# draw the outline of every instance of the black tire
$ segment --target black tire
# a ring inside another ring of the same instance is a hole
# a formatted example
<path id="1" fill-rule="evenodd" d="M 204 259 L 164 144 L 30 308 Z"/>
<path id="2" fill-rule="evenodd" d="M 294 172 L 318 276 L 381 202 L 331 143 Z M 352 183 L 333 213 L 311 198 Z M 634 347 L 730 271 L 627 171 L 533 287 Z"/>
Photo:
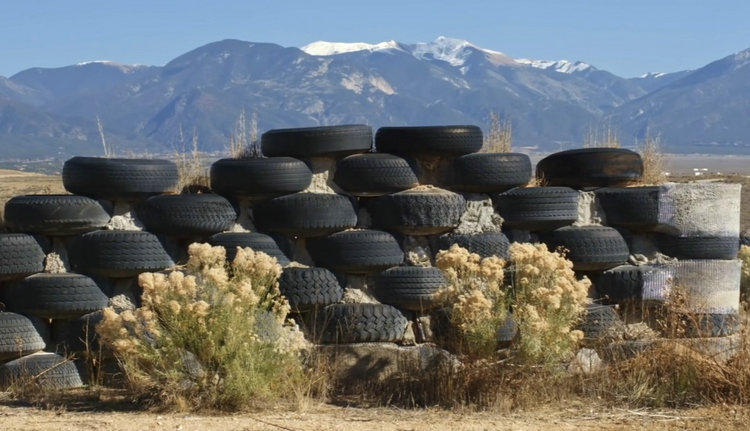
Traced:
<path id="1" fill-rule="evenodd" d="M 210 235 L 230 229 L 237 218 L 237 214 L 231 203 L 224 197 L 214 194 L 181 194 L 179 195 L 165 195 L 153 196 L 143 201 L 136 206 L 136 215 L 147 231 L 179 238 Z"/>
<path id="2" fill-rule="evenodd" d="M 64 355 L 88 351 L 93 352 L 99 352 L 103 347 L 99 342 L 99 338 L 96 332 L 96 326 L 103 320 L 103 313 L 100 311 L 95 311 L 71 320 L 59 319 L 53 320 L 51 325 L 52 341 L 55 347 L 55 352 Z"/>
<path id="3" fill-rule="evenodd" d="M 208 238 L 207 242 L 214 246 L 221 246 L 225 248 L 226 252 L 227 262 L 233 262 L 237 252 L 237 247 L 245 248 L 248 247 L 257 252 L 258 251 L 265 253 L 272 257 L 274 257 L 282 267 L 290 264 L 289 258 L 283 253 L 274 239 L 267 235 L 255 232 L 225 232 L 215 234 Z"/>
<path id="4" fill-rule="evenodd" d="M 512 188 L 524 185 L 530 181 L 532 173 L 530 159 L 526 154 L 516 153 L 477 153 L 457 157 L 453 162 L 453 189 L 466 192 L 487 193 L 503 192 Z"/>
<path id="5" fill-rule="evenodd" d="M 684 315 L 680 317 L 682 328 L 685 330 L 683 336 L 689 338 L 701 338 L 729 336 L 740 332 L 742 326 L 741 324 L 742 320 L 740 314 L 692 314 L 688 315 Z"/>
<path id="6" fill-rule="evenodd" d="M 74 362 L 54 353 L 44 352 L 20 358 L 0 365 L 0 389 L 4 389 L 16 382 L 27 382 L 33 384 L 41 390 L 48 389 L 60 389 L 82 387 L 83 383 Z"/>
<path id="7" fill-rule="evenodd" d="M 110 216 L 96 200 L 84 196 L 68 195 L 26 195 L 11 198 L 5 205 L 4 217 L 6 226 L 12 231 L 48 235 L 73 235 L 103 228 L 110 221 Z"/>
<path id="8" fill-rule="evenodd" d="M 388 232 L 373 230 L 351 230 L 335 233 L 329 236 L 308 240 L 307 246 L 311 256 L 317 265 L 347 274 L 370 274 L 394 266 L 400 265 L 404 260 L 404 252 L 395 237 Z"/>
<path id="9" fill-rule="evenodd" d="M 343 156 L 370 151 L 372 147 L 372 130 L 370 126 L 357 124 L 346 125 L 300 128 L 278 129 L 270 130 L 262 134 L 261 143 L 263 154 L 270 157 L 284 156 L 304 158 L 324 156 Z"/>
<path id="10" fill-rule="evenodd" d="M 607 224 L 613 226 L 625 227 L 635 231 L 652 231 L 659 223 L 659 186 L 644 187 L 602 188 L 595 191 L 597 199 L 605 213 Z"/>
<path id="11" fill-rule="evenodd" d="M 139 199 L 172 191 L 177 187 L 179 177 L 177 165 L 169 160 L 150 159 L 99 158 L 93 157 L 73 157 L 64 163 L 62 175 L 64 188 L 71 193 L 90 197 L 114 200 L 119 199 Z"/>
<path id="12" fill-rule="evenodd" d="M 24 277 L 44 270 L 44 264 L 45 254 L 37 241 L 31 235 L 23 234 L 0 234 L 0 280 L 5 280 Z"/>
<path id="13" fill-rule="evenodd" d="M 279 197 L 258 203 L 253 209 L 254 219 L 256 225 L 260 230 L 298 237 L 310 237 L 327 235 L 339 231 L 354 227 L 357 222 L 357 214 L 352 201 L 347 196 L 332 194 L 299 193 Z"/>
<path id="14" fill-rule="evenodd" d="M 510 243 L 506 235 L 500 232 L 483 232 L 485 233 L 465 234 L 448 234 L 442 235 L 437 238 L 437 245 L 438 250 L 447 250 L 454 244 L 456 244 L 472 253 L 475 253 L 484 258 L 492 256 L 496 256 L 506 260 L 509 258 L 508 250 Z"/>
<path id="15" fill-rule="evenodd" d="M 388 269 L 377 274 L 374 281 L 375 286 L 373 293 L 380 302 L 395 306 L 401 309 L 422 312 L 435 309 L 440 306 L 436 299 L 436 292 L 447 285 L 447 281 L 442 271 L 434 267 L 419 267 L 401 266 Z"/>
<path id="16" fill-rule="evenodd" d="M 630 150 L 618 148 L 584 148 L 563 151 L 552 154 L 539 161 L 536 168 L 536 176 L 546 184 L 552 186 L 566 186 L 575 188 L 621 186 L 630 184 L 639 180 L 643 172 L 643 163 L 639 154 Z"/>
<path id="17" fill-rule="evenodd" d="M 5 362 L 43 350 L 45 347 L 45 343 L 30 319 L 22 315 L 10 312 L 0 312 L 0 363 Z"/>
<path id="18" fill-rule="evenodd" d="M 89 275 L 98 275 L 116 278 L 132 277 L 144 272 L 160 271 L 175 265 L 155 235 L 145 231 L 102 230 L 88 233 L 76 238 L 69 252 L 70 264 L 77 272 Z"/>
<path id="19" fill-rule="evenodd" d="M 284 269 L 279 279 L 279 287 L 281 292 L 288 300 L 293 311 L 302 312 L 324 307 L 338 302 L 342 299 L 344 292 L 342 287 L 334 274 L 327 269 L 316 267 L 289 267 Z"/>
<path id="20" fill-rule="evenodd" d="M 407 320 L 400 311 L 390 305 L 380 304 L 364 303 L 360 304 L 333 304 L 323 309 L 317 317 L 318 331 L 316 335 L 320 338 L 320 342 L 326 344 L 339 344 L 365 342 L 396 342 L 402 340 L 407 326 Z"/>
<path id="21" fill-rule="evenodd" d="M 460 223 L 460 219 L 466 208 L 465 199 L 459 194 L 440 189 L 412 189 L 375 198 L 368 202 L 367 208 L 370 212 L 374 226 L 387 230 L 394 230 L 409 235 L 424 235 L 442 233 L 455 228 Z"/>
<path id="22" fill-rule="evenodd" d="M 102 309 L 108 305 L 108 297 L 103 293 L 94 280 L 86 276 L 72 273 L 64 273 L 60 274 L 36 274 L 25 278 L 13 286 L 13 303 L 16 311 L 42 318 L 53 319 L 72 319 Z"/>
<path id="23" fill-rule="evenodd" d="M 594 340 L 607 336 L 615 336 L 612 330 L 618 327 L 623 327 L 623 322 L 619 315 L 614 307 L 606 305 L 590 304 L 586 306 L 586 313 L 582 321 L 575 328 L 584 332 L 584 338 Z"/>
<path id="24" fill-rule="evenodd" d="M 211 187 L 214 192 L 223 196 L 236 197 L 274 197 L 298 192 L 304 190 L 310 185 L 312 178 L 312 173 L 309 167 L 303 161 L 290 157 L 272 157 L 268 158 L 234 159 L 221 159 L 213 163 L 210 170 Z"/>
<path id="25" fill-rule="evenodd" d="M 739 251 L 739 243 L 736 237 L 693 236 L 687 237 L 676 237 L 665 234 L 655 234 L 657 246 L 661 252 L 669 256 L 681 259 L 735 259 Z"/>
<path id="26" fill-rule="evenodd" d="M 578 206 L 579 194 L 576 190 L 566 187 L 531 187 L 529 188 L 517 188 L 501 194 L 493 195 L 492 198 L 498 212 L 503 219 L 503 228 L 537 231 L 550 230 L 570 225 L 578 219 Z"/>
<path id="27" fill-rule="evenodd" d="M 567 258 L 572 261 L 574 270 L 581 271 L 588 271 L 605 270 L 626 263 L 629 257 L 629 250 L 627 244 L 621 234 L 615 228 L 599 226 L 585 226 L 581 227 L 566 227 L 540 234 L 540 240 L 547 245 L 551 251 L 561 247 L 567 250 Z"/>
<path id="28" fill-rule="evenodd" d="M 349 156 L 338 161 L 333 181 L 343 190 L 355 196 L 378 196 L 408 189 L 418 185 L 418 179 L 412 167 L 406 160 L 396 155 L 381 153 L 368 153 Z"/>
<path id="29" fill-rule="evenodd" d="M 458 156 L 477 152 L 481 149 L 483 142 L 483 134 L 479 127 L 472 125 L 451 125 L 445 126 L 395 127 L 380 127 L 375 136 L 375 145 L 378 152 L 433 156 Z"/>
<path id="30" fill-rule="evenodd" d="M 644 275 L 641 267 L 630 265 L 621 265 L 602 272 L 594 278 L 594 285 L 595 289 L 608 304 L 616 304 L 624 302 L 640 301 L 642 297 L 642 293 L 644 284 Z"/>

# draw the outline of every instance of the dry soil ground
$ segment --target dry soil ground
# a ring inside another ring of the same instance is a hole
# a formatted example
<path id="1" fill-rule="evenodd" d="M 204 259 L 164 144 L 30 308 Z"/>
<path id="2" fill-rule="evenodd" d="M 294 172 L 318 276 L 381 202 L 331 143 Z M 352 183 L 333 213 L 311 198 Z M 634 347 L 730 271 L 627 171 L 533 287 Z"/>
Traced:
<path id="1" fill-rule="evenodd" d="M 41 408 L 20 404 L 10 399 L 7 394 L 0 393 L 0 429 L 7 431 L 18 430 L 52 430 L 57 431 L 78 430 L 200 430 L 211 429 L 216 431 L 239 430 L 345 430 L 349 431 L 406 430 L 517 430 L 526 431 L 544 429 L 585 431 L 583 430 L 674 430 L 691 429 L 707 431 L 712 430 L 747 430 L 750 426 L 750 407 L 720 406 L 673 410 L 652 410 L 603 405 L 591 400 L 571 400 L 559 405 L 546 405 L 522 411 L 506 412 L 478 412 L 425 409 L 412 410 L 375 408 L 363 409 L 332 406 L 323 404 L 307 406 L 303 409 L 280 409 L 239 415 L 167 414 L 134 409 L 131 404 L 126 408 L 103 408 L 95 402 L 72 402 L 64 407 Z M 60 177 L 0 170 L 0 208 L 9 197 L 22 194 L 63 193 Z M 750 186 L 743 189 L 743 214 L 750 214 Z M 737 174 L 729 180 L 750 185 L 750 178 Z M 750 221 L 743 216 L 743 229 L 750 227 Z"/>

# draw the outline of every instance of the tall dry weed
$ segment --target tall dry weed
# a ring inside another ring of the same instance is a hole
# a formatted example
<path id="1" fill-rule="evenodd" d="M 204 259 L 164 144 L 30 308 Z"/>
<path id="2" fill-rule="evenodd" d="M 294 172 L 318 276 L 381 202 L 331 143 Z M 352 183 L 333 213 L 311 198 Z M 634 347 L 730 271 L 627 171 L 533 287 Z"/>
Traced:
<path id="1" fill-rule="evenodd" d="M 488 132 L 485 136 L 481 152 L 501 153 L 512 152 L 512 124 L 509 118 L 504 118 L 494 111 L 490 111 L 490 127 Z"/>
<path id="2" fill-rule="evenodd" d="M 643 174 L 641 178 L 640 183 L 644 185 L 657 185 L 665 183 L 667 179 L 666 172 L 666 158 L 661 149 L 661 137 L 658 135 L 652 135 L 648 132 L 642 145 L 640 152 L 643 163 Z"/>

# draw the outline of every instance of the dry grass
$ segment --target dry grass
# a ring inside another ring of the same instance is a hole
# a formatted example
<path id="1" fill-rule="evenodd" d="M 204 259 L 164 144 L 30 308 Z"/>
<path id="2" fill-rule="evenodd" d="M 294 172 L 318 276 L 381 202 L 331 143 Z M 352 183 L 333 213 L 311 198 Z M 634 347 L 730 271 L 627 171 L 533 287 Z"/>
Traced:
<path id="1" fill-rule="evenodd" d="M 512 124 L 509 118 L 504 118 L 494 111 L 490 111 L 490 128 L 485 137 L 481 152 L 500 153 L 512 152 Z"/>
<path id="2" fill-rule="evenodd" d="M 229 150 L 231 158 L 237 159 L 262 157 L 260 142 L 258 138 L 258 119 L 257 112 L 253 111 L 251 118 L 249 127 L 248 127 L 245 110 L 243 108 L 236 123 L 235 128 L 230 137 Z"/>
<path id="3" fill-rule="evenodd" d="M 640 183 L 644 185 L 657 185 L 665 183 L 667 178 L 665 172 L 666 162 L 665 157 L 661 150 L 661 139 L 659 135 L 652 136 L 651 134 L 647 134 L 640 150 L 641 157 L 643 161 L 643 174 Z"/>
<path id="4" fill-rule="evenodd" d="M 194 130 L 190 150 L 180 152 L 175 155 L 175 161 L 177 165 L 179 175 L 176 193 L 191 193 L 206 192 L 210 190 L 210 179 L 207 166 L 207 161 L 205 155 L 199 151 L 198 133 Z"/>
<path id="5" fill-rule="evenodd" d="M 621 142 L 617 133 L 617 132 L 610 123 L 596 127 L 591 127 L 585 137 L 584 136 L 583 148 L 621 148 Z"/>

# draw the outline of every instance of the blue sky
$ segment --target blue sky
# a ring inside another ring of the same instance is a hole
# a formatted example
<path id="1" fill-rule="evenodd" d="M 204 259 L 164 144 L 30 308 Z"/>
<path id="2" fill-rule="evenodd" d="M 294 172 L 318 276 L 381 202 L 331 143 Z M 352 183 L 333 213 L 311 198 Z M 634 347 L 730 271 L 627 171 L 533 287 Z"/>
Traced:
<path id="1" fill-rule="evenodd" d="M 750 47 L 750 2 L 746 0 L 518 0 L 434 1 L 412 0 L 305 0 L 232 1 L 90 0 L 5 0 L 0 9 L 0 75 L 7 77 L 29 67 L 56 67 L 92 60 L 111 60 L 129 64 L 163 65 L 174 57 L 207 43 L 229 38 L 299 47 L 317 40 L 373 43 L 393 39 L 406 43 L 428 42 L 441 35 L 468 40 L 482 47 L 501 51 L 516 58 L 581 60 L 624 77 L 638 76 L 646 72 L 667 72 L 700 67 L 711 61 Z"/>

